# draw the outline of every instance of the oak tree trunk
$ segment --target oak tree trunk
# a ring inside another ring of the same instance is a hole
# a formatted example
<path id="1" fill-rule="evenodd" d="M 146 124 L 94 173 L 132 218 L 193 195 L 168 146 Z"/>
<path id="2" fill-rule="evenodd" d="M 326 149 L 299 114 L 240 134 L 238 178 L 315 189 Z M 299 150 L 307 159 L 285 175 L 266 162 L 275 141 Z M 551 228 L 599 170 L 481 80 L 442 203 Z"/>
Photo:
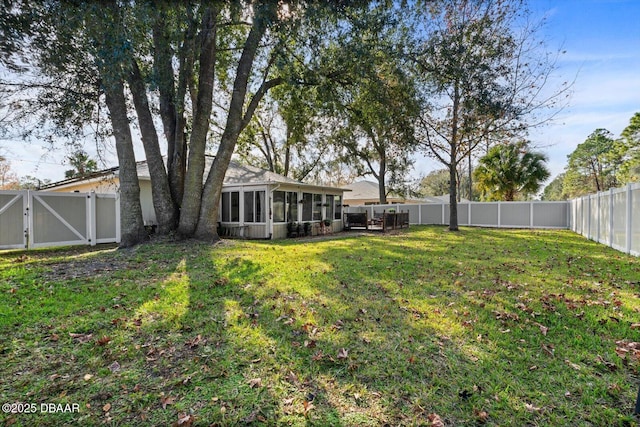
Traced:
<path id="1" fill-rule="evenodd" d="M 205 156 L 206 140 L 209 128 L 210 116 L 212 110 L 214 79 L 216 56 L 216 21 L 219 9 L 207 8 L 203 14 L 202 22 L 201 43 L 198 84 L 197 102 L 190 140 L 187 172 L 185 178 L 185 184 L 181 207 L 180 219 L 178 231 L 182 236 L 191 236 L 196 229 L 201 208 L 203 192 L 203 178 L 205 166 Z"/>
<path id="2" fill-rule="evenodd" d="M 113 129 L 119 166 L 120 217 L 121 221 L 121 238 L 120 247 L 129 247 L 145 241 L 148 237 L 144 225 L 140 200 L 140 190 L 131 134 L 127 114 L 127 107 L 124 92 L 124 86 L 121 79 L 114 79 L 110 83 L 105 85 L 104 91 Z"/>
<path id="3" fill-rule="evenodd" d="M 133 96 L 133 100 L 139 123 L 142 141 L 145 152 L 151 180 L 152 199 L 158 225 L 159 234 L 165 234 L 175 229 L 177 218 L 177 211 L 173 202 L 168 179 L 159 144 L 158 137 L 148 102 L 146 88 L 137 63 L 133 58 L 131 62 L 131 71 L 129 75 L 129 85 Z"/>

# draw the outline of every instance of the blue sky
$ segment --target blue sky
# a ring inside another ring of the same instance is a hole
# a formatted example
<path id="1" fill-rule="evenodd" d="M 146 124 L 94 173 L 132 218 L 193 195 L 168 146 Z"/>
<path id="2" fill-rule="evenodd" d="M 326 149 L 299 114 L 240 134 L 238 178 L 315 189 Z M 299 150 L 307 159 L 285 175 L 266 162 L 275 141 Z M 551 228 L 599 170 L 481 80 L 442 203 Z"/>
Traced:
<path id="1" fill-rule="evenodd" d="M 555 83 L 575 80 L 569 106 L 550 124 L 543 128 L 531 130 L 529 137 L 533 143 L 549 156 L 549 166 L 553 177 L 564 170 L 568 155 L 597 128 L 609 129 L 617 138 L 635 112 L 640 112 L 640 0 L 530 0 L 530 6 L 538 17 L 547 16 L 547 25 L 542 32 L 550 49 L 563 48 L 567 53 L 561 56 L 555 76 Z M 65 166 L 61 165 L 64 159 L 64 153 L 52 153 L 36 144 L 23 146 L 0 141 L 3 148 L 3 154 L 11 160 L 13 169 L 19 176 L 32 175 L 53 180 L 63 179 Z M 416 165 L 415 176 L 423 175 L 441 165 L 422 159 Z M 115 151 L 112 147 L 107 149 L 104 166 L 116 165 Z M 91 155 L 95 155 L 95 145 L 88 141 L 86 149 Z M 137 146 L 136 153 L 138 160 L 144 157 L 142 148 Z"/>
<path id="2" fill-rule="evenodd" d="M 618 137 L 635 112 L 640 112 L 640 0 L 532 0 L 531 5 L 537 12 L 548 16 L 548 24 L 545 32 L 550 46 L 561 46 L 567 53 L 560 58 L 558 73 L 561 78 L 575 81 L 569 106 L 563 110 L 556 121 L 543 129 L 534 130 L 529 134 L 532 141 L 543 146 L 550 159 L 549 165 L 553 175 L 562 172 L 566 164 L 566 157 L 597 128 L 605 128 Z"/>

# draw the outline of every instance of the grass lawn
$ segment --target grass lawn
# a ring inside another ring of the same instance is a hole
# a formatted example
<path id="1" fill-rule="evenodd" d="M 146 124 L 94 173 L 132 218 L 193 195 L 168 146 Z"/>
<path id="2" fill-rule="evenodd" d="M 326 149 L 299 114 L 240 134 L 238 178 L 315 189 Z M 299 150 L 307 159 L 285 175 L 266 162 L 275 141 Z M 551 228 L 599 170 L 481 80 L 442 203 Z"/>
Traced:
<path id="1" fill-rule="evenodd" d="M 23 403 L 36 413 L 0 414 L 3 425 L 30 426 L 89 425 L 210 426 L 260 425 L 375 426 L 387 425 L 466 426 L 592 426 L 637 425 L 633 410 L 639 383 L 640 325 L 640 261 L 566 231 L 533 231 L 469 229 L 454 234 L 441 227 L 421 227 L 391 235 L 351 236 L 325 240 L 293 240 L 260 242 L 232 241 L 212 246 L 196 242 L 157 242 L 128 250 L 100 247 L 0 253 L 0 403 Z"/>

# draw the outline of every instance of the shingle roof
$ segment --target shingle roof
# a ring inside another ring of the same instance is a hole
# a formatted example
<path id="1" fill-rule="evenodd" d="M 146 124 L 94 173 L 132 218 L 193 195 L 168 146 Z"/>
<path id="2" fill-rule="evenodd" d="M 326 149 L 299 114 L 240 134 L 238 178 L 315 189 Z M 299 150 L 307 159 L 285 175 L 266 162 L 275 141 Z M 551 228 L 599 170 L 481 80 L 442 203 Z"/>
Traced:
<path id="1" fill-rule="evenodd" d="M 225 175 L 224 184 L 274 183 L 278 183 L 302 185 L 307 185 L 307 184 L 279 174 L 252 166 L 246 165 L 231 161 Z M 80 182 L 112 174 L 117 176 L 119 168 L 114 166 L 113 168 L 103 170 L 84 177 L 77 177 L 49 184 L 42 188 L 48 189 Z M 139 179 L 147 180 L 151 179 L 147 161 L 141 161 L 137 163 L 137 171 Z M 205 179 L 214 160 L 214 156 L 206 156 L 205 171 L 203 179 Z"/>

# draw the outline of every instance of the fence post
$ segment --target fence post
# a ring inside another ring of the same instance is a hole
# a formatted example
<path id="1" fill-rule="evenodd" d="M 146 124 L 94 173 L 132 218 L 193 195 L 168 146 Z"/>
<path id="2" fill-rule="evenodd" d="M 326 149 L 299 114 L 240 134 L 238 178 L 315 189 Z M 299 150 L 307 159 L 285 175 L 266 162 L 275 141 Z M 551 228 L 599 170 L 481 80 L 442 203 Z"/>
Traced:
<path id="1" fill-rule="evenodd" d="M 26 210 L 27 214 L 27 233 L 28 231 L 27 240 L 27 248 L 30 249 L 33 247 L 34 241 L 34 217 L 33 212 L 34 206 L 33 202 L 34 192 L 28 189 L 26 197 L 28 199 L 27 204 Z"/>
<path id="2" fill-rule="evenodd" d="M 601 220 L 600 216 L 601 196 L 601 192 L 597 192 L 596 195 L 596 236 L 594 240 L 599 241 Z"/>
<path id="3" fill-rule="evenodd" d="M 533 229 L 534 225 L 534 219 L 533 221 L 534 211 L 534 201 L 530 201 L 530 228 Z"/>
<path id="4" fill-rule="evenodd" d="M 442 203 L 441 208 L 441 225 L 444 225 L 445 223 L 445 203 Z"/>
<path id="5" fill-rule="evenodd" d="M 632 239 L 632 198 L 631 183 L 628 183 L 626 187 L 626 224 L 625 228 L 626 246 L 626 253 L 629 254 L 631 253 Z"/>
<path id="6" fill-rule="evenodd" d="M 613 188 L 609 188 L 609 199 L 610 203 L 609 208 L 609 225 L 608 223 L 609 231 L 608 229 L 609 233 L 608 239 L 609 241 L 608 245 L 613 248 L 614 230 L 614 207 Z"/>
<path id="7" fill-rule="evenodd" d="M 26 190 L 23 195 L 23 224 L 24 238 L 23 242 L 26 250 L 30 248 L 31 231 L 31 221 L 30 206 L 31 208 L 30 199 L 30 190 Z"/>
<path id="8" fill-rule="evenodd" d="M 116 243 L 120 243 L 121 241 L 121 230 L 120 209 L 120 195 L 119 190 L 117 193 L 116 191 L 115 202 L 115 210 L 116 222 L 115 220 L 116 228 Z"/>
<path id="9" fill-rule="evenodd" d="M 88 235 L 87 237 L 90 245 L 95 247 L 97 238 L 97 222 L 96 199 L 96 193 L 93 191 L 87 195 L 87 221 Z"/>
<path id="10" fill-rule="evenodd" d="M 591 240 L 592 240 L 591 226 L 591 199 L 590 194 L 589 196 L 585 196 L 588 203 L 587 216 L 587 233 L 586 237 Z"/>

